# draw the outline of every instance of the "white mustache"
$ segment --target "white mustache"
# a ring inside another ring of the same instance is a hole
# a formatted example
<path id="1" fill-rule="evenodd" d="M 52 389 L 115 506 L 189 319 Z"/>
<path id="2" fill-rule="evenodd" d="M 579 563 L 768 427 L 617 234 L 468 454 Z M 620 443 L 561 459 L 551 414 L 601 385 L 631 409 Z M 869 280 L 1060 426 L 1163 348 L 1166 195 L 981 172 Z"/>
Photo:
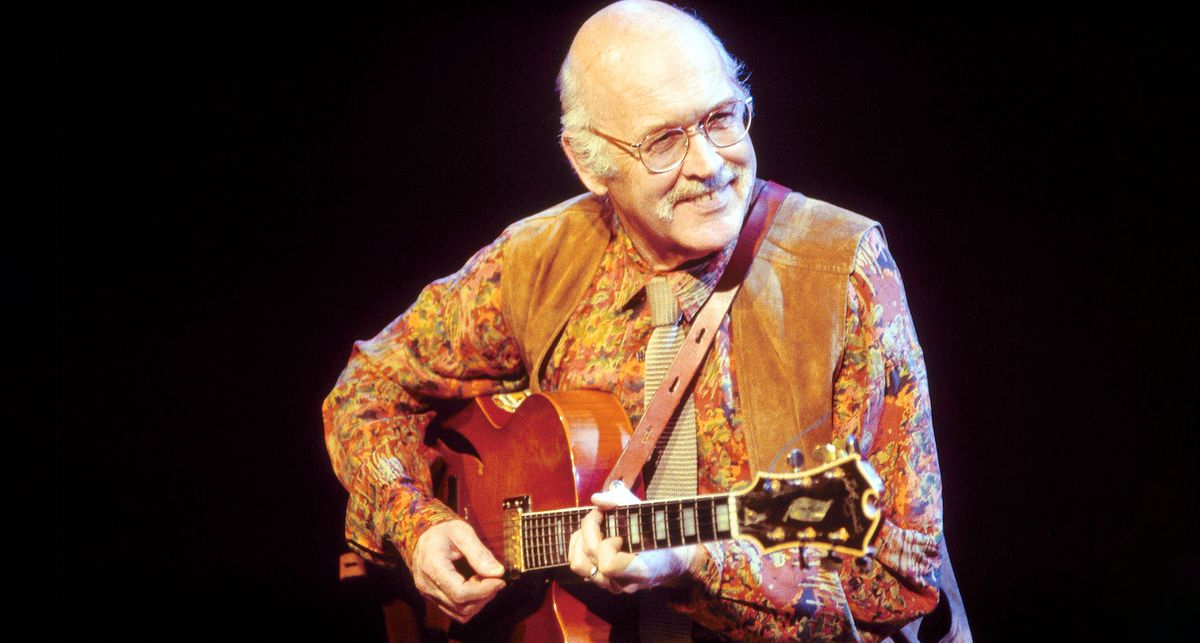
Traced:
<path id="1" fill-rule="evenodd" d="M 691 181 L 675 186 L 666 196 L 666 200 L 673 205 L 680 202 L 704 196 L 712 192 L 722 189 L 735 180 L 736 174 L 727 166 L 723 166 L 717 175 L 703 181 Z"/>

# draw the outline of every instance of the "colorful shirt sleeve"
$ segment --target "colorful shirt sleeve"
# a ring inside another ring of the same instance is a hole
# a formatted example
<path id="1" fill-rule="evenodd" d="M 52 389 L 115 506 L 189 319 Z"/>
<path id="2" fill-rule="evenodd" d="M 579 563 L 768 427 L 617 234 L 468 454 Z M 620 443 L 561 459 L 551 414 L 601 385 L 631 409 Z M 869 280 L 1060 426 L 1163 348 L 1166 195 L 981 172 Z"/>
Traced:
<path id="1" fill-rule="evenodd" d="M 323 406 L 325 438 L 335 473 L 350 495 L 346 518 L 346 539 L 364 554 L 381 563 L 398 552 L 408 563 L 420 535 L 432 525 L 458 517 L 431 495 L 430 463 L 435 455 L 424 443 L 424 431 L 434 416 L 431 401 L 457 399 L 524 389 L 527 382 L 519 353 L 501 315 L 499 281 L 506 235 L 478 252 L 459 272 L 428 285 L 409 309 L 371 340 L 356 342 L 348 364 Z"/>
<path id="2" fill-rule="evenodd" d="M 893 629 L 933 609 L 938 601 L 937 572 L 940 565 L 938 544 L 942 536 L 942 487 L 933 430 L 926 370 L 898 270 L 879 229 L 872 229 L 862 242 L 849 292 L 845 355 L 834 386 L 835 437 L 856 436 L 866 457 L 885 483 L 880 504 L 885 519 L 875 545 L 878 553 L 857 571 L 848 561 L 841 571 L 841 579 L 853 617 L 867 629 Z"/>
<path id="3" fill-rule="evenodd" d="M 845 560 L 834 569 L 825 569 L 817 552 L 795 548 L 763 556 L 751 545 L 736 541 L 706 546 L 694 562 L 693 571 L 699 581 L 687 602 L 677 606 L 706 628 L 733 638 L 759 640 L 879 640 L 908 621 L 932 610 L 937 600 L 938 543 L 941 532 L 941 490 L 923 357 L 917 342 L 899 274 L 880 231 L 872 229 L 861 242 L 848 288 L 845 351 L 833 385 L 834 438 L 855 435 L 861 450 L 885 482 L 880 505 L 885 520 L 875 543 L 877 555 L 865 561 Z"/>

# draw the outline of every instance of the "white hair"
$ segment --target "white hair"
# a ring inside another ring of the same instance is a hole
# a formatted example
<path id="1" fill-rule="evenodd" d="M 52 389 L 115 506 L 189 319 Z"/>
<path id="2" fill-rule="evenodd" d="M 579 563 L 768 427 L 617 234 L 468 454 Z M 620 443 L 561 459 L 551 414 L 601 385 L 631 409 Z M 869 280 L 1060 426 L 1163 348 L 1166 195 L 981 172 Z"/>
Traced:
<path id="1" fill-rule="evenodd" d="M 586 170 L 600 179 L 612 179 L 618 171 L 611 149 L 603 138 L 592 132 L 596 125 L 593 115 L 587 111 L 583 98 L 587 88 L 581 82 L 569 52 L 561 67 L 557 80 L 561 109 L 561 136 L 567 141 L 575 155 L 575 160 Z M 749 85 L 743 76 L 744 63 L 731 55 L 721 41 L 701 19 L 692 12 L 681 10 L 705 32 L 718 52 L 729 80 L 746 99 L 750 97 Z"/>

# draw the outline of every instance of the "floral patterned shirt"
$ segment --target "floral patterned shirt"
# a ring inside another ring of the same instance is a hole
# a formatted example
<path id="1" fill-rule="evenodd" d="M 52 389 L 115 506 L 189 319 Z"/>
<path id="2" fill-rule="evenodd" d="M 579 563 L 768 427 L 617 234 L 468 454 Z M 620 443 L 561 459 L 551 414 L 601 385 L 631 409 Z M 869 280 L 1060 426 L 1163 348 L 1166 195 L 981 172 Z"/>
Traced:
<path id="1" fill-rule="evenodd" d="M 941 489 L 923 360 L 896 267 L 879 229 L 872 229 L 861 242 L 847 287 L 846 348 L 833 387 L 834 438 L 852 435 L 886 484 L 880 503 L 885 518 L 871 559 L 822 565 L 817 552 L 795 548 L 764 556 L 748 543 L 737 541 L 705 546 L 692 567 L 697 582 L 680 594 L 675 607 L 712 632 L 738 639 L 876 640 L 935 606 L 937 599 L 938 540 L 941 536 Z M 436 456 L 423 442 L 423 433 L 433 416 L 431 401 L 517 391 L 529 385 L 520 354 L 501 313 L 500 278 L 509 236 L 507 232 L 473 256 L 461 270 L 426 287 L 412 307 L 371 340 L 356 342 L 349 364 L 323 406 L 326 441 L 336 474 L 350 493 L 346 524 L 346 539 L 370 557 L 394 549 L 408 562 L 419 537 L 431 525 L 457 517 L 432 496 L 428 463 Z M 643 288 L 654 275 L 614 216 L 614 231 L 596 274 L 555 346 L 540 383 L 545 390 L 596 389 L 614 393 L 635 424 L 644 410 L 642 387 L 645 348 L 652 330 Z M 736 368 L 731 359 L 728 315 L 699 373 L 693 392 L 697 420 L 698 494 L 728 490 L 751 478 L 737 395 Z M 665 274 L 688 324 L 716 284 L 731 254 L 731 248 Z"/>

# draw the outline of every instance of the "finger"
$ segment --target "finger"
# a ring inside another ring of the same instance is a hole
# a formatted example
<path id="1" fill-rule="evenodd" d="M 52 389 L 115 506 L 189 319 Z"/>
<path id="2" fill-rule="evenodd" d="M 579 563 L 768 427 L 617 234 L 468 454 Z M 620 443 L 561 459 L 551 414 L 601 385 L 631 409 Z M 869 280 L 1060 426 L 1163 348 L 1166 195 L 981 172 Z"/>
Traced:
<path id="1" fill-rule="evenodd" d="M 605 539 L 598 544 L 596 555 L 599 569 L 608 576 L 618 576 L 624 573 L 635 557 L 620 550 L 624 540 L 618 536 Z"/>
<path id="2" fill-rule="evenodd" d="M 464 585 L 465 592 L 468 596 L 466 603 L 480 603 L 479 607 L 482 608 L 482 604 L 486 602 L 496 595 L 499 591 L 505 587 L 505 581 L 498 579 L 481 577 L 477 575 L 467 581 Z"/>
<path id="3" fill-rule="evenodd" d="M 637 559 L 632 555 L 621 551 L 622 540 L 619 536 L 603 540 L 599 545 L 597 551 L 597 563 L 601 573 L 606 579 L 608 588 L 612 593 L 630 593 L 640 588 L 643 580 L 635 568 Z"/>
<path id="4" fill-rule="evenodd" d="M 439 602 L 435 602 L 438 609 L 455 621 L 459 623 L 466 623 L 469 619 L 473 617 L 476 612 L 468 609 L 460 609 Z"/>
<path id="5" fill-rule="evenodd" d="M 452 543 L 463 555 L 474 571 L 481 576 L 496 578 L 502 577 L 504 573 L 504 567 L 483 544 L 470 526 L 463 523 L 461 527 L 450 532 L 449 536 Z"/>
<path id="6" fill-rule="evenodd" d="M 618 486 L 607 491 L 593 494 L 591 500 L 593 504 L 605 509 L 609 509 L 618 506 L 636 503 L 641 501 L 630 490 L 622 486 Z"/>
<path id="7" fill-rule="evenodd" d="M 461 623 L 465 623 L 467 619 L 454 610 L 439 602 L 434 602 L 440 611 L 455 621 Z"/>
<path id="8" fill-rule="evenodd" d="M 430 595 L 441 610 L 456 621 L 464 623 L 475 616 L 505 585 L 503 581 L 496 579 L 485 579 L 478 576 L 474 576 L 463 584 L 461 592 L 451 589 L 449 597 L 440 591 Z M 472 598 L 466 595 L 479 596 L 479 598 Z"/>
<path id="9" fill-rule="evenodd" d="M 590 577 L 592 583 L 613 594 L 627 593 L 631 591 L 618 582 L 600 572 L 598 572 Z"/>
<path id="10" fill-rule="evenodd" d="M 571 570 L 575 573 L 585 578 L 590 574 L 591 566 L 591 562 L 584 554 L 582 550 L 582 536 L 580 531 L 574 531 L 570 538 L 568 550 L 568 560 Z"/>
<path id="11" fill-rule="evenodd" d="M 441 602 L 447 604 L 453 603 L 447 594 L 446 589 L 463 583 L 465 579 L 458 573 L 449 559 L 437 557 L 430 557 L 425 559 L 419 567 L 419 573 L 414 575 L 414 581 L 420 591 Z"/>
<path id="12" fill-rule="evenodd" d="M 428 560 L 425 569 L 425 578 L 432 584 L 434 591 L 427 592 L 446 603 L 450 608 L 461 611 L 465 605 L 477 601 L 489 599 L 504 586 L 504 581 L 497 579 L 488 579 L 489 583 L 480 583 L 483 577 L 476 575 L 469 579 L 465 579 L 447 558 Z"/>
<path id="13" fill-rule="evenodd" d="M 456 609 L 461 610 L 467 605 L 474 602 L 490 600 L 505 584 L 503 580 L 483 577 L 475 575 L 470 579 L 464 579 L 452 570 L 450 575 L 442 575 L 432 578 L 446 598 L 449 604 Z"/>
<path id="14" fill-rule="evenodd" d="M 433 602 L 445 613 L 449 616 L 457 620 L 459 617 L 457 610 L 443 591 L 430 579 L 423 575 L 415 579 L 418 590 L 426 597 Z"/>
<path id="15" fill-rule="evenodd" d="M 599 523 L 601 518 L 601 514 L 598 510 L 594 509 L 585 516 L 585 518 L 580 522 L 579 532 L 582 538 L 582 548 L 583 554 L 588 560 L 590 564 L 596 564 L 596 551 L 601 539 L 601 535 L 599 529 Z"/>

